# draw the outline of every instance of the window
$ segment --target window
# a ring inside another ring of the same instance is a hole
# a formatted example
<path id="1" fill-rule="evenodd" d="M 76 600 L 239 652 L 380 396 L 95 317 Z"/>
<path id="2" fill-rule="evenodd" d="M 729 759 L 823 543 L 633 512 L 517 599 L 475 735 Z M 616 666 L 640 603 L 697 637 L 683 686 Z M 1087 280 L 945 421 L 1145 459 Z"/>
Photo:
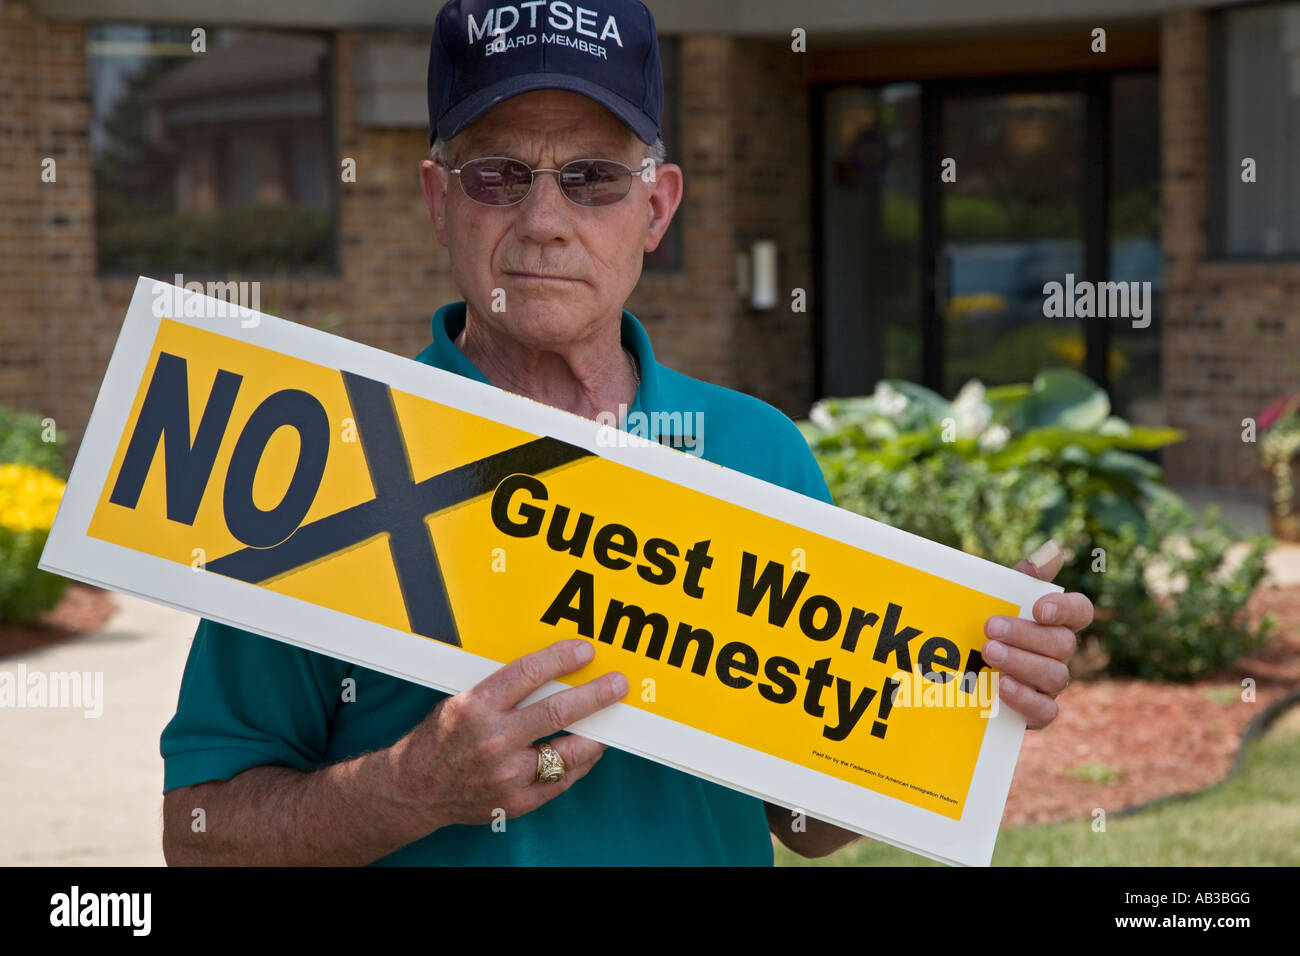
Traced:
<path id="1" fill-rule="evenodd" d="M 1212 255 L 1223 257 L 1275 258 L 1300 256 L 1300 180 L 1295 159 L 1300 146 L 1300 2 L 1230 9 L 1214 16 L 1210 37 L 1210 77 L 1208 131 L 1211 161 L 1209 200 L 1209 244 Z"/>
<path id="2" fill-rule="evenodd" d="M 145 274 L 166 278 L 175 273 L 318 274 L 335 271 L 335 180 L 328 109 L 331 52 L 327 38 L 307 33 L 216 28 L 196 39 L 190 29 L 132 24 L 98 24 L 87 29 L 87 56 L 92 102 L 91 148 L 94 166 L 98 267 L 101 274 Z"/>

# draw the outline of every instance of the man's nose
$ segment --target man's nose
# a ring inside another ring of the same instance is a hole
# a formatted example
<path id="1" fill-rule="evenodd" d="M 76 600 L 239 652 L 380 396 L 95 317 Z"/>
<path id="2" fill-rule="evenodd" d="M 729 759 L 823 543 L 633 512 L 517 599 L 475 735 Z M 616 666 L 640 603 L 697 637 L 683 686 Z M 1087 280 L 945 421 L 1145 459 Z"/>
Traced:
<path id="1" fill-rule="evenodd" d="M 570 219 L 575 205 L 562 194 L 558 180 L 558 172 L 534 172 L 532 185 L 526 198 L 520 203 L 517 226 L 521 234 L 535 241 L 566 237 L 570 231 Z"/>

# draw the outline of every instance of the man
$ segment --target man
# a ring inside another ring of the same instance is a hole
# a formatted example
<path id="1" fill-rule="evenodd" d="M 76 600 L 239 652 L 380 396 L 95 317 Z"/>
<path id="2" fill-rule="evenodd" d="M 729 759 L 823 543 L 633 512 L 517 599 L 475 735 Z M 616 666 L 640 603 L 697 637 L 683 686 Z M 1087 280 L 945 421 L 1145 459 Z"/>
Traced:
<path id="1" fill-rule="evenodd" d="M 406 864 L 772 864 L 770 832 L 805 856 L 824 855 L 857 836 L 816 820 L 796 829 L 787 810 L 561 730 L 628 693 L 626 677 L 609 673 L 522 708 L 516 705 L 545 682 L 580 669 L 594 653 L 588 640 L 563 640 L 508 664 L 482 683 L 453 697 L 311 652 L 204 621 L 191 647 L 176 715 L 162 734 L 166 762 L 164 851 L 171 863 Z M 706 458 L 829 502 L 827 487 L 805 442 L 788 418 L 754 398 L 688 378 L 659 364 L 643 327 L 623 306 L 638 281 L 644 253 L 657 248 L 683 195 L 681 168 L 657 161 L 662 85 L 653 17 L 637 0 L 586 0 L 588 5 L 533 3 L 493 9 L 490 0 L 451 0 L 438 15 L 430 57 L 430 119 L 434 158 L 420 168 L 424 192 L 439 242 L 448 248 L 455 284 L 466 300 L 438 309 L 422 361 L 593 419 L 620 408 L 707 415 Z M 1054 718 L 1076 632 L 1092 619 L 1087 598 L 1074 594 L 1045 597 L 1035 608 L 1039 623 L 992 618 L 984 656 L 1003 671 L 1002 699 L 1039 728 Z M 1020 569 L 1049 579 L 1061 566 L 1058 548 Z M 355 681 L 355 700 L 339 699 L 347 678 Z"/>

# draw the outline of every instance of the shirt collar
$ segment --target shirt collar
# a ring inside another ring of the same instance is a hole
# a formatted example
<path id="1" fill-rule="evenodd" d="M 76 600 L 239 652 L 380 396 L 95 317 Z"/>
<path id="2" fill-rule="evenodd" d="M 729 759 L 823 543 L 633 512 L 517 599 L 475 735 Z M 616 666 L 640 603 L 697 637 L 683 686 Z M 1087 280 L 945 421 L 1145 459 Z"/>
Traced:
<path id="1" fill-rule="evenodd" d="M 439 308 L 432 318 L 432 344 L 421 353 L 420 360 L 439 368 L 488 384 L 489 380 L 456 345 L 454 340 L 465 327 L 466 302 L 462 300 Z M 621 316 L 621 343 L 632 351 L 640 367 L 641 382 L 630 411 L 655 409 L 659 407 L 660 391 L 658 369 L 650 339 L 638 319 L 630 312 L 623 310 Z"/>

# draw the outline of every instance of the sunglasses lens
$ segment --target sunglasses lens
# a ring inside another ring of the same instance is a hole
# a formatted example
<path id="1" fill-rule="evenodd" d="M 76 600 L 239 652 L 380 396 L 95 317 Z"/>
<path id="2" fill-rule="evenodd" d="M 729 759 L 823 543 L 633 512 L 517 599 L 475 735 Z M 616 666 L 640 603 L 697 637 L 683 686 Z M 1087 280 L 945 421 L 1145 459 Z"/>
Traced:
<path id="1" fill-rule="evenodd" d="M 612 204 L 623 198 L 629 192 L 632 172 L 626 167 L 613 161 L 594 159 L 582 159 L 567 164 L 560 170 L 559 181 L 562 190 L 569 199 L 578 204 L 588 206 L 600 206 Z"/>
<path id="2" fill-rule="evenodd" d="M 469 198 L 481 204 L 499 206 L 519 203 L 529 192 L 532 176 L 531 169 L 521 161 L 499 157 L 491 157 L 469 161 L 462 166 L 460 176 L 462 187 Z"/>
<path id="3" fill-rule="evenodd" d="M 520 202 L 529 194 L 533 173 L 531 168 L 521 161 L 505 157 L 487 157 L 466 162 L 460 168 L 460 180 L 464 191 L 469 198 L 484 205 L 507 206 Z M 615 203 L 628 194 L 633 173 L 629 168 L 613 161 L 596 159 L 583 159 L 571 162 L 562 167 L 558 175 L 559 186 L 569 201 L 586 206 L 601 206 Z"/>

